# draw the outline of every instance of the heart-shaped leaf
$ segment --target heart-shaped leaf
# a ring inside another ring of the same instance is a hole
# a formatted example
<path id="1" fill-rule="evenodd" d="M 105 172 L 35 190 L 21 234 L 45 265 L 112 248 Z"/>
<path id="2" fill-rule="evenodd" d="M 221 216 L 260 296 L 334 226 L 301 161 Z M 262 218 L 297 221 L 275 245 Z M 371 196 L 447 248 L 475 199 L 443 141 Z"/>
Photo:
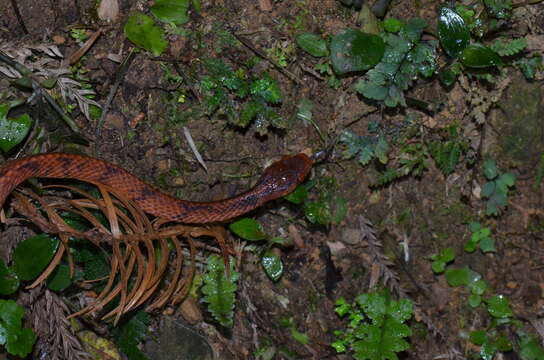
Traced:
<path id="1" fill-rule="evenodd" d="M 381 37 L 371 34 L 364 33 L 358 30 L 352 29 L 347 29 L 332 37 L 331 42 L 331 60 L 334 71 L 338 74 L 342 74 L 366 70 L 378 64 L 384 55 L 385 45 Z"/>

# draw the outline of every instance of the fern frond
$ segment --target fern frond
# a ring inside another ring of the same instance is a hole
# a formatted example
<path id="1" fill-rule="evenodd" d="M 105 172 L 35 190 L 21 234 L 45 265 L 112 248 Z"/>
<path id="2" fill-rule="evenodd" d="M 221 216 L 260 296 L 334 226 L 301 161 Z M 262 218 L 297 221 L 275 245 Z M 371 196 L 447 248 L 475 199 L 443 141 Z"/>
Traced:
<path id="1" fill-rule="evenodd" d="M 501 56 L 512 56 L 519 53 L 524 50 L 527 46 L 527 40 L 524 38 L 517 38 L 519 39 L 514 39 L 510 41 L 503 39 L 498 39 L 490 45 L 490 48 Z"/>

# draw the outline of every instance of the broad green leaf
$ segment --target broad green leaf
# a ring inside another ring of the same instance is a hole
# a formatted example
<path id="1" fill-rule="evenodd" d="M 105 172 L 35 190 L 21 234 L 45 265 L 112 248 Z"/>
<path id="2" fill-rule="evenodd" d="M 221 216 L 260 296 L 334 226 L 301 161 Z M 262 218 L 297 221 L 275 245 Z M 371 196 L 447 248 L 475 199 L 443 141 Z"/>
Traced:
<path id="1" fill-rule="evenodd" d="M 320 36 L 315 34 L 309 33 L 303 33 L 296 36 L 296 41 L 299 46 L 305 51 L 311 55 L 315 57 L 322 57 L 328 55 L 328 50 L 326 41 Z"/>
<path id="2" fill-rule="evenodd" d="M 28 114 L 23 114 L 16 118 L 8 118 L 9 106 L 8 104 L 0 104 L 0 148 L 5 152 L 7 152 L 24 140 L 30 129 L 32 124 L 32 120 Z"/>
<path id="3" fill-rule="evenodd" d="M 268 275 L 271 280 L 275 282 L 279 280 L 279 279 L 283 273 L 283 264 L 281 259 L 279 255 L 275 254 L 270 250 L 265 252 L 261 259 L 262 264 L 266 274 Z"/>
<path id="4" fill-rule="evenodd" d="M 465 24 L 463 18 L 452 9 L 447 7 L 440 8 L 438 24 L 438 35 L 443 48 L 450 57 L 458 57 L 461 52 L 466 48 L 470 40 L 470 35 L 468 27 Z"/>
<path id="5" fill-rule="evenodd" d="M 509 303 L 508 298 L 503 295 L 496 295 L 486 300 L 488 312 L 495 318 L 507 318 L 513 316 L 513 313 L 510 307 Z"/>
<path id="6" fill-rule="evenodd" d="M 229 229 L 244 240 L 255 241 L 262 240 L 266 238 L 266 234 L 264 232 L 260 223 L 253 219 L 249 218 L 242 218 L 229 225 Z"/>
<path id="7" fill-rule="evenodd" d="M 501 65 L 502 63 L 500 57 L 493 51 L 489 48 L 483 45 L 479 44 L 471 44 L 464 49 L 461 56 L 461 63 L 466 66 L 472 68 L 483 68 Z"/>
<path id="8" fill-rule="evenodd" d="M 161 21 L 167 23 L 173 23 L 177 25 L 183 24 L 189 21 L 189 17 L 187 13 L 189 6 L 189 0 L 155 0 L 153 5 L 150 9 L 153 14 Z"/>
<path id="9" fill-rule="evenodd" d="M 338 74 L 344 74 L 352 72 L 356 72 L 366 70 L 378 64 L 384 55 L 385 45 L 381 37 L 371 34 L 366 34 L 358 30 L 352 29 L 346 29 L 332 37 L 330 46 L 331 50 L 331 61 L 334 71 Z"/>
<path id="10" fill-rule="evenodd" d="M 480 279 L 481 275 L 475 272 L 469 268 L 465 266 L 464 268 L 450 268 L 445 271 L 445 277 L 447 281 L 450 286 L 454 286 L 468 285 Z"/>
<path id="11" fill-rule="evenodd" d="M 70 286 L 72 281 L 70 277 L 70 269 L 67 264 L 61 263 L 53 272 L 48 279 L 47 284 L 50 290 L 57 291 L 62 291 Z"/>
<path id="12" fill-rule="evenodd" d="M 298 186 L 297 186 L 294 191 L 284 197 L 285 199 L 294 204 L 300 204 L 304 202 L 307 199 L 308 195 L 308 189 L 303 184 Z"/>
<path id="13" fill-rule="evenodd" d="M 475 330 L 477 331 L 472 331 L 469 336 L 470 341 L 474 344 L 480 346 L 485 342 L 486 338 L 486 331 L 482 330 Z"/>
<path id="14" fill-rule="evenodd" d="M 32 350 L 32 348 L 36 340 L 36 336 L 31 329 L 21 327 L 23 312 L 23 308 L 15 303 L 13 300 L 0 300 L 0 345 L 4 345 L 7 350 L 10 354 L 22 357 L 26 357 Z"/>
<path id="15" fill-rule="evenodd" d="M 8 295 L 14 293 L 18 288 L 20 283 L 19 279 L 13 269 L 7 267 L 0 258 L 0 295 Z"/>
<path id="16" fill-rule="evenodd" d="M 128 39 L 136 45 L 150 52 L 155 56 L 161 55 L 167 47 L 168 43 L 164 38 L 164 33 L 162 29 L 156 25 L 150 17 L 142 13 L 136 13 L 130 16 L 124 28 L 124 32 Z"/>
<path id="17" fill-rule="evenodd" d="M 21 280 L 26 281 L 31 280 L 38 276 L 46 267 L 51 261 L 58 248 L 59 243 L 58 239 L 45 234 L 41 234 L 29 238 L 18 244 L 14 252 L 13 261 L 14 263 L 13 268 Z"/>

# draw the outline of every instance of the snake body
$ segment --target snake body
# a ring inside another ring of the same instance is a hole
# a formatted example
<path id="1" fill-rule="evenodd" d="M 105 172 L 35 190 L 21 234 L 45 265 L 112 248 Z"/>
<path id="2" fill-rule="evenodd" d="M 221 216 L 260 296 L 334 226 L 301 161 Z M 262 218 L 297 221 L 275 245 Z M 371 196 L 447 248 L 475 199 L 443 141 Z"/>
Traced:
<path id="1" fill-rule="evenodd" d="M 184 223 L 207 223 L 228 220 L 250 211 L 269 201 L 286 195 L 302 182 L 312 167 L 312 160 L 305 154 L 286 156 L 266 168 L 257 183 L 249 190 L 231 198 L 216 201 L 204 202 L 188 201 L 175 198 L 160 191 L 123 169 L 108 162 L 87 156 L 61 153 L 47 153 L 22 158 L 8 162 L 0 167 L 0 208 L 4 203 L 7 197 L 19 184 L 30 178 L 36 177 L 49 178 L 71 178 L 93 183 L 103 184 L 117 191 L 133 201 L 144 211 L 152 215 L 164 218 L 172 221 Z"/>

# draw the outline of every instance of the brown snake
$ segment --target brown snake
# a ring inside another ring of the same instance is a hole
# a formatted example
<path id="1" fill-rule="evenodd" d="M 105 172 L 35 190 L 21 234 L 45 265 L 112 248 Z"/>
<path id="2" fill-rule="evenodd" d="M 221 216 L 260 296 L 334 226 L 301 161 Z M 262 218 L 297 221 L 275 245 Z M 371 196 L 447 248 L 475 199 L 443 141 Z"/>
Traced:
<path id="1" fill-rule="evenodd" d="M 269 201 L 279 198 L 289 193 L 302 182 L 310 170 L 313 162 L 311 158 L 304 154 L 287 156 L 267 167 L 253 188 L 247 191 L 231 198 L 216 201 L 204 202 L 197 202 L 178 199 L 163 193 L 121 168 L 105 161 L 86 156 L 60 153 L 49 153 L 26 157 L 8 162 L 0 167 L 0 209 L 9 195 L 20 183 L 30 178 L 36 177 L 49 178 L 71 178 L 93 183 L 103 184 L 113 189 L 136 203 L 141 209 L 149 214 L 177 222 L 186 223 L 207 223 L 228 220 L 250 211 Z"/>

